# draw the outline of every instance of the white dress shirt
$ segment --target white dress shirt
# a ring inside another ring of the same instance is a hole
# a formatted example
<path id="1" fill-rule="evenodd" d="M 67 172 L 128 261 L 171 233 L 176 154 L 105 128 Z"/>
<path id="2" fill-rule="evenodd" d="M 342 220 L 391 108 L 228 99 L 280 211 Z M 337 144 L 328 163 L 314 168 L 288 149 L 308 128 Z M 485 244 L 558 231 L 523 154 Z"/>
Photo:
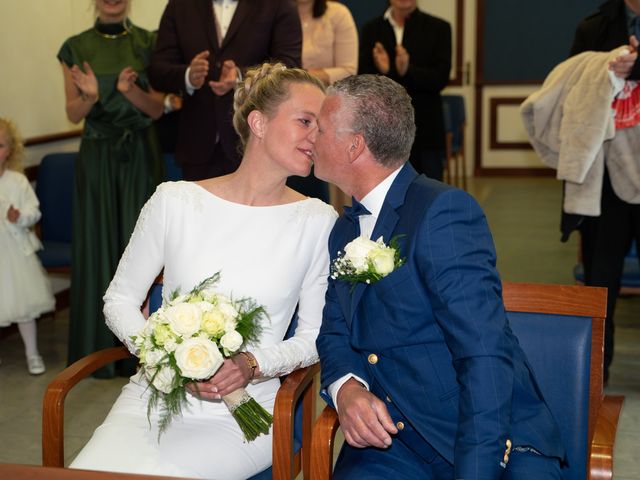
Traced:
<path id="1" fill-rule="evenodd" d="M 392 8 L 390 7 L 384 12 L 383 18 L 389 22 L 393 29 L 395 36 L 397 46 L 402 44 L 404 29 L 404 25 L 399 25 L 395 20 L 392 15 Z"/>
<path id="2" fill-rule="evenodd" d="M 216 25 L 216 30 L 219 36 L 221 42 L 225 37 L 238 5 L 238 0 L 212 0 L 213 4 L 214 18 Z M 186 90 L 189 95 L 192 95 L 196 89 L 190 82 L 189 79 L 190 67 L 188 67 L 185 73 L 185 82 Z"/>
<path id="3" fill-rule="evenodd" d="M 364 197 L 360 202 L 370 213 L 370 215 L 363 215 L 359 216 L 359 222 L 361 235 L 370 239 L 389 189 L 402 168 L 401 166 L 389 175 Z M 337 394 L 342 385 L 347 382 L 350 378 L 354 378 L 365 386 L 368 391 L 369 387 L 367 382 L 352 373 L 348 373 L 328 386 L 327 390 L 333 401 L 334 406 L 337 412 Z"/>

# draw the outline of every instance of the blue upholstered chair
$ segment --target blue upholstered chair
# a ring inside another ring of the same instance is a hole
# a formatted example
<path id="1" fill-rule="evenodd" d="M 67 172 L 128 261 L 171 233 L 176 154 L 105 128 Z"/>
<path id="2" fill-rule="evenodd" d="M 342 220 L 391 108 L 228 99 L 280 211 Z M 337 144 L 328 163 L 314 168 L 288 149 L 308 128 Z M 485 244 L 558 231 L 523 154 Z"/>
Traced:
<path id="1" fill-rule="evenodd" d="M 541 285 L 520 283 L 504 283 L 503 298 L 510 324 L 534 371 L 540 388 L 560 428 L 568 459 L 568 468 L 564 470 L 566 480 L 612 479 L 613 449 L 619 416 L 624 396 L 603 396 L 603 354 L 604 320 L 606 312 L 606 289 L 580 286 Z M 331 478 L 334 439 L 338 424 L 337 413 L 327 406 L 315 423 L 311 452 L 311 480 L 325 480 Z"/>
<path id="2" fill-rule="evenodd" d="M 640 294 L 640 263 L 636 243 L 637 242 L 633 241 L 630 250 L 624 260 L 623 272 L 620 283 L 620 294 L 625 295 Z M 579 262 L 574 266 L 573 272 L 576 283 L 583 285 L 585 283 L 584 272 L 584 267 L 580 259 Z"/>
<path id="3" fill-rule="evenodd" d="M 71 266 L 72 210 L 75 162 L 77 152 L 72 153 L 54 153 L 45 155 L 38 167 L 35 191 L 40 203 L 40 208 L 42 215 L 39 225 L 39 234 L 44 248 L 37 253 L 45 270 L 68 272 Z"/>
<path id="4" fill-rule="evenodd" d="M 166 172 L 166 181 L 178 181 L 183 179 L 183 174 L 182 169 L 177 163 L 174 155 L 170 153 L 164 153 L 163 156 Z"/>
<path id="5" fill-rule="evenodd" d="M 310 462 L 311 431 L 314 419 L 316 390 L 315 383 L 319 369 L 319 363 L 312 366 L 296 370 L 285 378 L 277 394 L 274 408 L 273 437 L 273 466 L 247 480 L 293 480 L 302 470 L 304 478 L 309 478 Z M 64 468 L 64 401 L 69 391 L 81 380 L 88 377 L 96 370 L 108 364 L 131 356 L 126 347 L 115 347 L 95 352 L 77 361 L 58 374 L 49 385 L 45 393 L 43 404 L 42 447 L 43 457 L 43 466 Z M 162 285 L 157 281 L 150 289 L 147 308 L 150 313 L 156 310 L 162 305 Z M 296 316 L 286 335 L 291 335 L 295 330 Z"/>
<path id="6" fill-rule="evenodd" d="M 445 178 L 448 183 L 462 188 L 466 190 L 467 186 L 466 175 L 466 163 L 464 151 L 466 120 L 466 114 L 464 97 L 461 95 L 442 95 L 443 108 L 445 127 L 447 138 L 446 149 L 447 157 L 445 167 Z"/>

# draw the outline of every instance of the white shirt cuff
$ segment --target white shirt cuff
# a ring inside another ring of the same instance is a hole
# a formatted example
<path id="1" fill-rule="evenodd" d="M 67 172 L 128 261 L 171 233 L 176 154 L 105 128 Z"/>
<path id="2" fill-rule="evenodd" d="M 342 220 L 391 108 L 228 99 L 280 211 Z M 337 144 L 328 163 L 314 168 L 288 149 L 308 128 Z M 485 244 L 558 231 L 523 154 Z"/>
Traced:
<path id="1" fill-rule="evenodd" d="M 349 373 L 340 378 L 327 387 L 327 390 L 332 399 L 335 408 L 338 412 L 337 401 L 337 394 L 340 389 L 349 379 L 353 378 L 364 385 L 367 390 L 369 390 L 369 386 L 368 383 L 359 377 L 353 374 Z"/>
<path id="2" fill-rule="evenodd" d="M 193 94 L 196 89 L 190 82 L 189 79 L 190 67 L 188 67 L 185 72 L 185 83 L 186 91 L 188 95 L 193 95 Z"/>

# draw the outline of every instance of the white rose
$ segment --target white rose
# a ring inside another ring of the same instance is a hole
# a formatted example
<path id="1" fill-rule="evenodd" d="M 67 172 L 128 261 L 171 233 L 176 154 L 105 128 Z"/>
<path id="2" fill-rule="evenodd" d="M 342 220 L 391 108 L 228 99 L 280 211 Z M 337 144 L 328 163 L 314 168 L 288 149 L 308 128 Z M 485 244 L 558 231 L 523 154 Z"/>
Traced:
<path id="1" fill-rule="evenodd" d="M 221 311 L 216 308 L 204 313 L 202 319 L 201 327 L 204 332 L 209 335 L 217 337 L 221 336 L 225 331 L 225 318 Z"/>
<path id="2" fill-rule="evenodd" d="M 369 254 L 369 258 L 373 265 L 375 271 L 384 277 L 394 270 L 395 262 L 395 252 L 392 248 L 383 247 L 371 251 Z"/>
<path id="3" fill-rule="evenodd" d="M 232 353 L 239 349 L 243 342 L 243 338 L 237 330 L 233 330 L 226 333 L 221 337 L 220 341 L 220 345 L 227 351 Z"/>
<path id="4" fill-rule="evenodd" d="M 179 344 L 175 351 L 175 359 L 183 377 L 199 380 L 208 378 L 214 374 L 223 362 L 223 357 L 214 343 L 206 338 L 198 337 L 188 339 Z"/>
<path id="5" fill-rule="evenodd" d="M 235 320 L 238 315 L 238 312 L 230 301 L 226 299 L 219 301 L 218 307 L 225 317 L 230 320 Z"/>
<path id="6" fill-rule="evenodd" d="M 175 377 L 175 371 L 170 366 L 166 365 L 161 367 L 157 374 L 153 376 L 155 373 L 155 369 L 152 369 L 150 377 L 149 374 L 149 370 L 147 370 L 147 377 L 150 381 L 153 377 L 152 383 L 155 388 L 160 391 L 166 394 L 170 393 L 173 390 Z"/>
<path id="7" fill-rule="evenodd" d="M 216 308 L 216 306 L 208 302 L 199 302 L 195 304 L 204 312 L 209 312 L 215 308 Z"/>
<path id="8" fill-rule="evenodd" d="M 144 364 L 150 367 L 153 367 L 160 363 L 165 356 L 166 355 L 164 351 L 160 349 L 150 349 L 145 352 L 144 357 Z"/>
<path id="9" fill-rule="evenodd" d="M 202 312 L 201 311 L 197 304 L 184 303 L 172 306 L 166 309 L 165 314 L 169 324 L 174 332 L 186 338 L 190 337 L 194 334 L 199 331 Z"/>
<path id="10" fill-rule="evenodd" d="M 169 353 L 174 352 L 177 347 L 177 342 L 175 338 L 171 338 L 164 343 L 163 348 Z"/>
<path id="11" fill-rule="evenodd" d="M 348 243 L 345 247 L 345 253 L 344 258 L 351 262 L 351 263 L 358 273 L 360 273 L 367 270 L 368 263 L 367 262 L 367 256 L 371 250 L 379 248 L 379 244 L 363 236 L 361 236 Z"/>

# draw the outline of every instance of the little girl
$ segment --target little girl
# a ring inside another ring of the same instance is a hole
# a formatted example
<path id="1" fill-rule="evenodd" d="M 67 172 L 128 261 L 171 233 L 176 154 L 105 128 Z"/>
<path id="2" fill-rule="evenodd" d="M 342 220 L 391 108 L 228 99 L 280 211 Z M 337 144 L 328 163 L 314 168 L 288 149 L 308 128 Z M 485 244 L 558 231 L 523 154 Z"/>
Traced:
<path id="1" fill-rule="evenodd" d="M 30 229 L 40 218 L 39 202 L 27 179 L 22 172 L 23 144 L 13 122 L 0 117 L 0 321 L 0 327 L 5 327 L 16 322 L 25 347 L 28 370 L 31 375 L 42 374 L 45 370 L 44 362 L 38 351 L 37 342 L 36 318 L 45 312 L 53 310 L 55 302 L 48 279 L 35 253 L 42 245 Z"/>

